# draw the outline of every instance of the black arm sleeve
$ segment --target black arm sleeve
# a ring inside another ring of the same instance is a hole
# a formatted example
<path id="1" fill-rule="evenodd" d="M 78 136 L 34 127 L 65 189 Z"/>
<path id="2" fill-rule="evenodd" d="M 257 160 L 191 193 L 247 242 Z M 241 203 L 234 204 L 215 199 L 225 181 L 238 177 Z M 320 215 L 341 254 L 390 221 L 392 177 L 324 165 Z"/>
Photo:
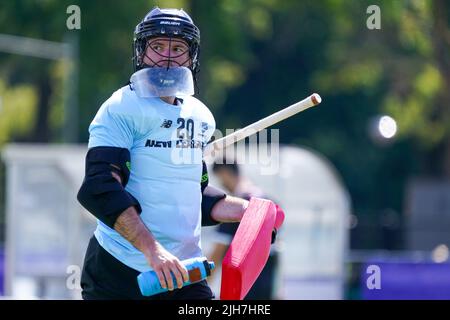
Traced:
<path id="1" fill-rule="evenodd" d="M 211 213 L 214 206 L 217 202 L 226 197 L 226 193 L 219 189 L 215 187 L 209 185 L 209 180 L 208 176 L 207 167 L 203 160 L 203 168 L 201 180 L 202 200 L 202 204 L 201 208 L 202 214 L 202 226 L 211 226 L 216 225 L 220 223 L 211 217 Z"/>
<path id="2" fill-rule="evenodd" d="M 141 208 L 137 200 L 129 193 L 124 188 L 127 184 L 130 172 L 130 154 L 127 149 L 114 147 L 97 147 L 89 149 L 86 159 L 85 177 L 78 193 L 77 198 L 81 205 L 85 208 L 97 218 L 111 228 L 114 228 L 115 222 L 120 214 L 129 207 L 134 206 L 139 214 L 142 212 Z M 122 180 L 122 185 L 112 176 L 112 172 L 118 173 Z"/>

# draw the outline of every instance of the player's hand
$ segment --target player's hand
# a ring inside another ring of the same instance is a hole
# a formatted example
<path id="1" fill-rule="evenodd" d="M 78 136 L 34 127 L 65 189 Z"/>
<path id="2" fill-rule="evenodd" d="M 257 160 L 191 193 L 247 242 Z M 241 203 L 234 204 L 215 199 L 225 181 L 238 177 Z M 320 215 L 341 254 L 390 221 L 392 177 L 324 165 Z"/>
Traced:
<path id="1" fill-rule="evenodd" d="M 189 280 L 188 273 L 186 267 L 180 262 L 181 261 L 165 249 L 163 247 L 160 243 L 156 241 L 154 249 L 146 256 L 147 260 L 149 264 L 153 269 L 157 275 L 161 285 L 163 288 L 167 288 L 169 291 L 174 289 L 173 277 L 172 279 L 171 273 L 175 276 L 176 280 L 176 284 L 178 288 L 182 287 L 184 282 Z"/>

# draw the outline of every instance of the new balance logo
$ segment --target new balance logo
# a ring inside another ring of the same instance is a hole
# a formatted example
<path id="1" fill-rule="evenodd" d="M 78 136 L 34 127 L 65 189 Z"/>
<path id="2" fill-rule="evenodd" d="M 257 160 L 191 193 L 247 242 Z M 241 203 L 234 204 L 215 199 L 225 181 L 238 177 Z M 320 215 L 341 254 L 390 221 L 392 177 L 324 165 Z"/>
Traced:
<path id="1" fill-rule="evenodd" d="M 201 122 L 201 129 L 202 133 L 205 133 L 208 129 L 208 123 L 205 122 Z"/>
<path id="2" fill-rule="evenodd" d="M 169 120 L 165 119 L 160 127 L 163 128 L 170 128 L 172 124 L 172 120 Z"/>

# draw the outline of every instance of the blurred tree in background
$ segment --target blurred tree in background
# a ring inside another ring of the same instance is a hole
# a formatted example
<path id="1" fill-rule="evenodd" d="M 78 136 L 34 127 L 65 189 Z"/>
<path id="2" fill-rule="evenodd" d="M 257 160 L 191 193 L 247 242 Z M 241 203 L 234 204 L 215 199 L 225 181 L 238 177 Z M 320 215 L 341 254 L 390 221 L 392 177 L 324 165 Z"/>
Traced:
<path id="1" fill-rule="evenodd" d="M 42 1 L 22 0 L 3 2 L 0 6 L 0 29 L 2 33 L 62 42 L 68 34 L 76 35 L 79 42 L 79 142 L 86 143 L 88 136 L 87 128 L 100 105 L 115 90 L 127 82 L 132 72 L 132 40 L 134 27 L 154 5 L 181 7 L 191 14 L 201 30 L 202 42 L 201 51 L 200 98 L 209 106 L 216 118 L 218 129 L 242 127 L 295 102 L 314 92 L 319 92 L 323 99 L 323 105 L 278 124 L 281 142 L 309 147 L 322 153 L 335 165 L 351 195 L 355 215 L 376 223 L 384 211 L 401 218 L 406 182 L 414 176 L 450 177 L 450 4 L 444 0 L 428 1 L 401 0 L 365 1 L 228 0 L 130 1 Z M 62 110 L 62 83 L 66 74 L 65 63 L 0 53 L 0 141 L 58 142 L 62 140 L 63 121 Z M 369 128 L 372 118 L 386 113 L 397 120 L 399 131 L 395 141 L 380 145 L 370 137 Z M 67 30 L 66 25 L 66 7 L 75 3 L 81 8 L 81 30 Z M 370 30 L 366 27 L 367 7 L 376 3 L 381 9 L 381 30 Z M 357 238 L 352 245 L 356 248 L 384 247 L 378 238 Z"/>

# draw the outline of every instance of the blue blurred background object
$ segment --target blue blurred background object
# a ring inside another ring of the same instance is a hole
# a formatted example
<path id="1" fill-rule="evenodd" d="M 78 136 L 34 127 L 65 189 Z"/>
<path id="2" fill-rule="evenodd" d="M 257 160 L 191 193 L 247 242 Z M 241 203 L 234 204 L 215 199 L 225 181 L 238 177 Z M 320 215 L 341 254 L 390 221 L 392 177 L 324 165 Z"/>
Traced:
<path id="1" fill-rule="evenodd" d="M 272 151 L 252 164 L 246 159 L 246 173 L 274 199 L 279 199 L 286 214 L 285 228 L 279 233 L 282 270 L 278 276 L 277 290 L 279 299 L 369 299 L 400 296 L 409 292 L 411 298 L 437 299 L 448 298 L 448 292 L 438 285 L 438 278 L 447 284 L 450 238 L 450 58 L 450 3 L 444 0 L 426 1 L 378 1 L 374 8 L 372 1 L 305 1 L 283 0 L 213 1 L 204 0 L 118 1 L 108 7 L 101 1 L 72 0 L 24 1 L 2 1 L 0 8 L 0 244 L 4 251 L 0 258 L 1 293 L 7 298 L 51 298 L 80 299 L 79 279 L 84 250 L 96 221 L 76 203 L 76 192 L 83 176 L 89 124 L 103 101 L 128 81 L 133 70 L 130 51 L 134 27 L 154 5 L 184 8 L 200 27 L 202 43 L 198 98 L 206 104 L 215 116 L 218 132 L 225 136 L 227 129 L 241 128 L 296 102 L 317 91 L 323 100 L 320 105 L 277 124 L 264 141 L 262 134 L 245 142 L 246 147 L 258 142 Z M 382 289 L 373 291 L 363 286 L 367 266 L 380 251 L 379 260 Z M 419 280 L 406 289 L 406 283 L 399 283 L 416 272 Z M 208 248 L 211 230 L 204 227 L 203 247 Z M 428 295 L 428 289 L 434 286 L 436 295 Z M 421 261 L 409 260 L 419 254 Z"/>

